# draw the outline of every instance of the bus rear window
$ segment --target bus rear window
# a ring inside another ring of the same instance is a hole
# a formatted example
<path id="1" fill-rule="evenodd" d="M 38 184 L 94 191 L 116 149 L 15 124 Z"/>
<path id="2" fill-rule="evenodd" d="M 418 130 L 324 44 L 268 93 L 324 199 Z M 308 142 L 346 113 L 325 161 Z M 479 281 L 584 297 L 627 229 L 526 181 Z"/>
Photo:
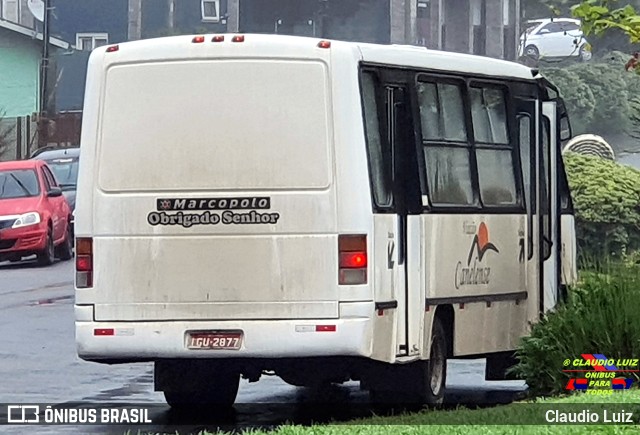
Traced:
<path id="1" fill-rule="evenodd" d="M 331 179 L 329 160 L 331 131 L 330 133 L 327 69 L 323 63 L 308 61 L 242 60 L 197 61 L 196 60 L 112 66 L 107 72 L 99 145 L 99 186 L 106 191 L 226 190 L 327 188 Z"/>

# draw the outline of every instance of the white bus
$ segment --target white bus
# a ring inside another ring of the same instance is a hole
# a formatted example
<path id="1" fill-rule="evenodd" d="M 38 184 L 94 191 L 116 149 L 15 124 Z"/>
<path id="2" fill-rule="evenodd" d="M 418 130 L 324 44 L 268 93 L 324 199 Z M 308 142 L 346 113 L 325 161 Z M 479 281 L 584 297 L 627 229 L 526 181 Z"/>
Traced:
<path id="1" fill-rule="evenodd" d="M 403 46 L 384 46 L 275 35 L 222 35 L 164 37 L 97 48 L 89 60 L 82 131 L 76 230 L 77 241 L 75 323 L 78 355 L 83 359 L 107 364 L 155 361 L 155 389 L 163 392 L 170 406 L 231 405 L 236 399 L 240 376 L 256 382 L 267 370 L 293 385 L 308 386 L 356 380 L 378 401 L 402 400 L 430 404 L 442 403 L 448 358 L 487 358 L 486 379 L 501 379 L 513 361 L 513 351 L 541 315 L 556 304 L 563 286 L 575 280 L 575 247 L 571 202 L 559 149 L 566 115 L 556 90 L 535 70 L 507 61 Z"/>

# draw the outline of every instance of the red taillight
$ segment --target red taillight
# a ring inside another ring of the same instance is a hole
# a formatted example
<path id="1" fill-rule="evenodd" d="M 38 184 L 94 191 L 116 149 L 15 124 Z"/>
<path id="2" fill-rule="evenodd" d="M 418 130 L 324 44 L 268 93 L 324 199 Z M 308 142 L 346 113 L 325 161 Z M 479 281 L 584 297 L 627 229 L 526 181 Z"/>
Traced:
<path id="1" fill-rule="evenodd" d="M 336 325 L 316 325 L 316 332 L 335 332 L 336 330 Z"/>
<path id="2" fill-rule="evenodd" d="M 78 255 L 76 258 L 76 270 L 82 272 L 88 272 L 92 270 L 92 261 L 91 256 Z"/>
<path id="3" fill-rule="evenodd" d="M 196 36 L 192 39 L 192 43 L 203 43 L 205 41 L 205 37 L 203 36 Z"/>
<path id="4" fill-rule="evenodd" d="M 106 50 L 107 53 L 115 52 L 119 50 L 119 45 L 112 45 L 114 46 L 109 46 Z"/>
<path id="5" fill-rule="evenodd" d="M 331 47 L 331 42 L 329 41 L 323 40 L 319 42 L 317 46 L 320 48 L 322 48 L 327 49 Z"/>
<path id="6" fill-rule="evenodd" d="M 245 38 L 244 35 L 237 35 L 232 38 L 232 42 L 244 42 Z"/>
<path id="7" fill-rule="evenodd" d="M 94 329 L 94 336 L 113 336 L 115 332 L 114 329 L 110 328 L 97 328 L 99 329 Z"/>
<path id="8" fill-rule="evenodd" d="M 366 267 L 367 263 L 367 257 L 366 252 L 340 252 L 340 268 L 359 268 Z"/>
<path id="9" fill-rule="evenodd" d="M 217 35 L 212 38 L 212 42 L 223 42 L 224 40 L 224 36 L 222 35 Z"/>
<path id="10" fill-rule="evenodd" d="M 90 288 L 93 284 L 93 253 L 92 238 L 76 238 L 76 288 Z"/>
<path id="11" fill-rule="evenodd" d="M 366 235 L 339 235 L 338 241 L 339 267 L 339 285 L 358 285 L 367 283 L 367 246 Z"/>

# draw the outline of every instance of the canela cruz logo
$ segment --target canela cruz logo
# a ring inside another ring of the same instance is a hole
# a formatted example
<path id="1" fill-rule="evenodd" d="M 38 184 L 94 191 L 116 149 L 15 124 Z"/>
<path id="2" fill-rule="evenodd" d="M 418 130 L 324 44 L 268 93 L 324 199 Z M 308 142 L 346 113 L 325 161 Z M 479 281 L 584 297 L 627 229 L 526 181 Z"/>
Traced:
<path id="1" fill-rule="evenodd" d="M 483 221 L 479 226 L 471 245 L 467 260 L 466 267 L 462 262 L 458 262 L 456 266 L 455 277 L 455 284 L 456 290 L 462 286 L 472 285 L 487 284 L 490 282 L 490 276 L 491 268 L 482 266 L 483 258 L 488 251 L 492 251 L 499 253 L 498 249 L 494 244 L 489 241 L 489 233 L 486 225 Z"/>

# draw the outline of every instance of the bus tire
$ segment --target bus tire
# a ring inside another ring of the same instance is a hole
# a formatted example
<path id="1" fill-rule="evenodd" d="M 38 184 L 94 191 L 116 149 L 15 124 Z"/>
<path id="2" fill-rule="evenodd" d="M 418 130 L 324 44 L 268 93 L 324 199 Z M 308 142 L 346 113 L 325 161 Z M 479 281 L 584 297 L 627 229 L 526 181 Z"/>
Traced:
<path id="1" fill-rule="evenodd" d="M 230 408 L 234 403 L 236 399 L 239 387 L 240 373 L 224 373 L 214 378 L 204 382 L 200 389 L 191 391 L 179 390 L 168 390 L 163 392 L 167 403 L 171 408 L 185 410 L 191 409 L 214 408 Z"/>
<path id="2" fill-rule="evenodd" d="M 418 361 L 405 366 L 399 364 L 390 370 L 396 371 L 393 375 L 389 374 L 395 385 L 379 385 L 369 388 L 370 399 L 373 404 L 386 406 L 407 405 L 412 406 L 419 405 L 438 406 L 443 404 L 446 384 L 446 377 L 448 350 L 446 329 L 440 317 L 435 317 L 431 334 L 430 356 L 429 360 Z"/>
<path id="3" fill-rule="evenodd" d="M 421 396 L 421 403 L 429 405 L 441 405 L 444 401 L 444 397 L 446 386 L 447 364 L 447 358 L 448 354 L 447 343 L 448 343 L 446 330 L 441 319 L 436 317 L 433 324 L 431 335 L 430 357 L 425 366 L 425 372 L 424 387 Z"/>

